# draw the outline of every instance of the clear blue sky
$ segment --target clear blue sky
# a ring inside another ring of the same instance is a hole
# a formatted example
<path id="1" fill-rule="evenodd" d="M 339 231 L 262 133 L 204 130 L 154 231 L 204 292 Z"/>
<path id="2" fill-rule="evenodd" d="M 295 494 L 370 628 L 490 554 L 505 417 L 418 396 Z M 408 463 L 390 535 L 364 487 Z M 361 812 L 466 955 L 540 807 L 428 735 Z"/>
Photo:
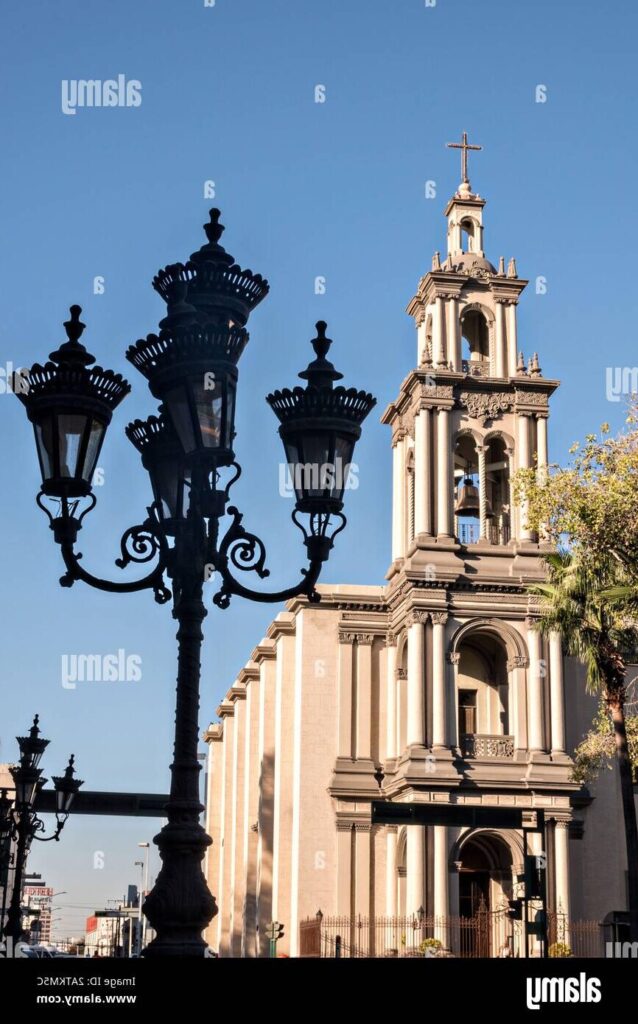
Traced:
<path id="1" fill-rule="evenodd" d="M 547 295 L 526 294 L 520 308 L 520 341 L 526 354 L 538 349 L 545 374 L 562 379 L 551 416 L 551 457 L 564 460 L 569 444 L 604 420 L 620 425 L 624 407 L 605 400 L 605 368 L 636 363 L 635 210 L 636 8 L 628 0 L 609 5 L 563 1 L 443 0 L 428 8 L 422 0 L 219 0 L 209 9 L 202 0 L 68 0 L 62 3 L 12 1 L 3 5 L 0 68 L 2 127 L 0 211 L 0 365 L 28 366 L 58 345 L 70 303 L 82 304 L 87 343 L 100 362 L 128 375 L 135 389 L 117 413 L 100 460 L 106 480 L 80 540 L 87 566 L 110 573 L 122 530 L 143 517 L 150 490 L 136 454 L 122 433 L 126 423 L 155 409 L 143 380 L 123 358 L 127 344 L 155 329 L 164 307 L 149 285 L 158 267 L 185 258 L 202 243 L 208 206 L 203 183 L 212 178 L 227 229 L 224 241 L 240 263 L 269 277 L 272 293 L 250 320 L 251 340 L 240 365 L 237 453 L 245 471 L 234 496 L 268 546 L 273 586 L 288 585 L 303 562 L 300 535 L 289 522 L 290 502 L 278 497 L 279 437 L 264 394 L 292 382 L 307 360 L 315 320 L 327 319 L 335 359 L 349 383 L 373 391 L 380 401 L 357 452 L 361 488 L 347 496 L 349 524 L 328 566 L 325 581 L 381 583 L 390 558 L 390 438 L 377 418 L 415 361 L 415 331 L 404 309 L 435 250 L 444 248 L 443 206 L 459 181 L 458 158 L 443 145 L 466 131 L 486 148 L 472 160 L 472 184 L 487 199 L 485 244 L 491 260 L 516 255 L 520 276 L 548 278 Z M 148 594 L 117 598 L 78 585 L 68 592 L 56 585 L 62 566 L 45 518 L 33 503 L 39 482 L 30 430 L 17 399 L 0 394 L 3 547 L 0 579 L 2 674 L 0 761 L 15 757 L 14 737 L 38 710 L 51 745 L 44 761 L 47 773 L 59 771 L 72 749 L 88 789 L 163 791 L 168 785 L 175 668 L 174 621 Z M 61 842 L 37 850 L 30 865 L 63 891 L 61 931 L 80 931 L 85 915 L 137 879 L 137 841 L 151 838 L 156 823 L 103 819 L 71 820 Z M 202 726 L 213 717 L 218 702 L 276 610 L 235 601 L 226 613 L 210 609 L 203 675 Z M 61 110 L 61 80 L 116 78 L 120 73 L 143 84 L 139 108 Z M 61 686 L 61 656 L 118 651 L 142 658 L 141 682 Z M 427 179 L 437 181 L 438 199 L 423 198 Z M 318 275 L 327 277 L 326 295 L 313 294 Z M 105 294 L 93 295 L 93 278 L 104 276 Z M 547 86 L 547 103 L 535 103 L 536 85 Z M 318 84 L 326 86 L 326 103 L 313 102 Z M 93 868 L 95 851 L 104 853 L 105 867 Z"/>

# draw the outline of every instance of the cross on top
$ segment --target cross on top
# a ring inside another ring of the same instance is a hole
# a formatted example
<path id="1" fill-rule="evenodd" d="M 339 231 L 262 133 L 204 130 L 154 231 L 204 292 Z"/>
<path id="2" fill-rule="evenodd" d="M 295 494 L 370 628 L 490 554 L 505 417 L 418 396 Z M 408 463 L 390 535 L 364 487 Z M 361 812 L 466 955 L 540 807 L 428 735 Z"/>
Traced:
<path id="1" fill-rule="evenodd" d="M 467 157 L 468 151 L 478 151 L 482 150 L 483 146 L 469 144 L 467 140 L 468 139 L 467 132 L 463 132 L 462 141 L 461 143 L 448 143 L 446 148 L 454 148 L 462 150 L 462 182 L 469 184 L 468 171 L 468 159 Z"/>

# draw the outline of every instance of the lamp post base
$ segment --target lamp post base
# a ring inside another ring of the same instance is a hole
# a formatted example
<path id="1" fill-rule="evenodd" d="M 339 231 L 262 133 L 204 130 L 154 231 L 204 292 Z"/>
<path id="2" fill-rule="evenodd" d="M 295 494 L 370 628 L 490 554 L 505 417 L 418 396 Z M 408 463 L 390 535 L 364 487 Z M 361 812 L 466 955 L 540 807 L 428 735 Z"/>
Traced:
<path id="1" fill-rule="evenodd" d="M 144 902 L 143 910 L 150 924 L 159 933 L 142 952 L 143 957 L 203 957 L 208 947 L 201 934 L 217 913 L 216 902 L 209 890 L 201 866 L 203 858 L 211 840 L 202 827 L 191 823 L 169 822 L 155 838 L 163 864 L 152 891 Z"/>

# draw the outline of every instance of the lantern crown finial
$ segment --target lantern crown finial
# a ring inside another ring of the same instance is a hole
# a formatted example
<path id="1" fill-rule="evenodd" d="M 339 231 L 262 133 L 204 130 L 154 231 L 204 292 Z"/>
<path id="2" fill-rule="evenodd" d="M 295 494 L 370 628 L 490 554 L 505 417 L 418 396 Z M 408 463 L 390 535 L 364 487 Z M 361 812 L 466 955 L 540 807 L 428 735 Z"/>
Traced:
<path id="1" fill-rule="evenodd" d="M 218 244 L 221 236 L 225 230 L 225 226 L 220 221 L 221 211 L 217 208 L 212 208 L 209 212 L 210 222 L 204 225 L 204 230 L 208 239 L 211 244 Z"/>
<path id="2" fill-rule="evenodd" d="M 49 356 L 50 360 L 59 365 L 63 363 L 79 367 L 89 366 L 95 362 L 95 358 L 79 341 L 87 325 L 80 321 L 81 307 L 75 304 L 70 307 L 70 319 L 63 323 L 68 340 Z"/>
<path id="3" fill-rule="evenodd" d="M 331 388 L 334 381 L 341 380 L 343 376 L 326 357 L 332 343 L 332 339 L 326 337 L 327 323 L 321 320 L 316 323 L 317 336 L 311 342 L 317 358 L 309 363 L 308 367 L 299 373 L 300 378 L 308 381 L 309 386 Z"/>

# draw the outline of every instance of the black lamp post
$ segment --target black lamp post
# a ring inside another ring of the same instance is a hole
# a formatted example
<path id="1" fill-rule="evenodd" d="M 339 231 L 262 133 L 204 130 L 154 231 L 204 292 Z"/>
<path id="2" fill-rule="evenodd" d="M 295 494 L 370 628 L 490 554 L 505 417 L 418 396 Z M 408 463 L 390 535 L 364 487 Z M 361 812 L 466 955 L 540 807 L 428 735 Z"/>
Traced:
<path id="1" fill-rule="evenodd" d="M 53 777 L 56 795 L 56 830 L 49 836 L 41 835 L 45 828 L 44 822 L 39 818 L 34 808 L 37 797 L 47 781 L 38 765 L 49 741 L 40 736 L 37 714 L 27 737 L 17 737 L 20 751 L 20 763 L 9 767 L 15 789 L 15 801 L 8 800 L 6 788 L 0 794 L 0 831 L 7 853 L 7 869 L 11 841 L 15 843 L 13 889 L 5 924 L 4 919 L 4 897 L 2 918 L 3 934 L 13 938 L 13 950 L 23 931 L 21 897 L 24 869 L 32 841 L 59 841 L 60 834 L 69 815 L 74 797 L 83 783 L 74 777 L 74 758 L 72 754 L 63 776 Z"/>
<path id="2" fill-rule="evenodd" d="M 159 604 L 173 598 L 173 615 L 178 623 L 178 664 L 174 750 L 166 825 L 156 837 L 163 866 L 143 909 L 157 935 L 144 952 L 148 956 L 203 956 L 206 946 L 201 933 L 217 911 L 200 866 L 210 840 L 200 823 L 198 725 L 204 582 L 214 571 L 220 585 L 212 601 L 220 608 L 228 607 L 232 594 L 262 602 L 280 602 L 299 594 L 318 602 L 315 586 L 336 536 L 344 527 L 343 494 L 356 439 L 375 400 L 370 394 L 333 386 L 340 375 L 326 358 L 331 343 L 321 321 L 314 344 L 316 357 L 301 375 L 307 386 L 276 392 L 267 399 L 281 422 L 280 431 L 297 495 L 293 519 L 302 530 L 309 563 L 296 585 L 273 594 L 256 591 L 239 582 L 232 570 L 253 571 L 262 579 L 268 576 L 263 541 L 243 528 L 240 511 L 228 505 L 230 489 L 241 473 L 233 452 L 238 361 L 249 339 L 245 326 L 251 311 L 268 293 L 268 283 L 259 275 L 239 267 L 220 244 L 219 210 L 213 210 L 206 228 L 207 242 L 184 264 L 167 265 L 152 282 L 168 306 L 158 334 L 152 334 L 130 346 L 126 357 L 146 378 L 152 395 L 160 401 L 159 415 L 131 423 L 126 431 L 149 473 L 154 498 L 144 522 L 123 534 L 118 566 L 154 561 L 154 568 L 141 580 L 119 583 L 98 578 L 83 568 L 74 546 L 85 515 L 95 504 L 90 481 L 111 411 L 130 389 L 118 374 L 89 367 L 94 361 L 80 343 L 79 307 L 73 307 L 66 328 L 69 339 L 44 367 L 35 366 L 29 375 L 29 390 L 19 395 L 35 428 L 43 480 L 38 502 L 47 514 L 67 569 L 60 582 L 68 588 L 78 580 L 102 590 L 121 593 L 151 588 Z M 220 540 L 220 522 L 227 513 L 232 520 Z"/>

